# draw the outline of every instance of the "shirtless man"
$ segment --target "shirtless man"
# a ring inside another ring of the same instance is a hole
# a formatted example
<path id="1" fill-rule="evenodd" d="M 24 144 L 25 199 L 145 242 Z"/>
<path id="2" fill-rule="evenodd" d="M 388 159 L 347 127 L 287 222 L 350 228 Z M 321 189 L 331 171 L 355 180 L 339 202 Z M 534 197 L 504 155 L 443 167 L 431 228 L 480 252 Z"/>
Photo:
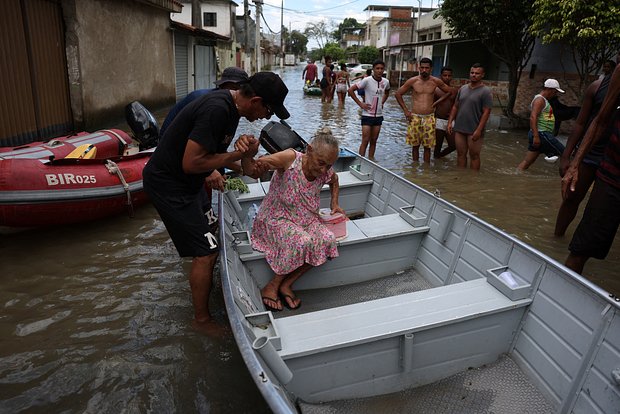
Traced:
<path id="1" fill-rule="evenodd" d="M 453 134 L 447 134 L 447 124 L 451 109 L 455 99 L 458 88 L 451 87 L 451 93 L 444 93 L 440 88 L 436 88 L 434 94 L 435 103 L 434 101 L 436 124 L 435 128 L 436 138 L 436 143 L 434 151 L 434 158 L 437 159 L 445 156 L 454 151 L 456 148 Z M 453 69 L 444 66 L 441 70 L 441 79 L 446 85 L 450 86 L 453 75 Z M 446 139 L 448 146 L 442 150 L 442 146 L 444 138 Z"/>
<path id="2" fill-rule="evenodd" d="M 412 145 L 412 158 L 414 163 L 419 160 L 419 148 L 421 144 L 424 146 L 424 162 L 430 163 L 431 149 L 435 144 L 434 92 L 437 87 L 446 93 L 451 93 L 451 88 L 438 78 L 431 76 L 432 62 L 430 58 L 421 58 L 419 66 L 419 75 L 409 79 L 396 91 L 396 99 L 403 110 L 409 124 L 407 131 L 406 143 Z M 412 110 L 410 111 L 404 101 L 403 96 L 412 88 Z"/>

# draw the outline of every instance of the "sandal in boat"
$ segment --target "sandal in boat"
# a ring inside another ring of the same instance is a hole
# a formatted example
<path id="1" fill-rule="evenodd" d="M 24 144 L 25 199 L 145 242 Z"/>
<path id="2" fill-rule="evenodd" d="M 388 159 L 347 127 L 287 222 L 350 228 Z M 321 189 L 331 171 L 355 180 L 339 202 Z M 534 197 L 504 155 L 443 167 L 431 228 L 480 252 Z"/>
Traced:
<path id="1" fill-rule="evenodd" d="M 301 300 L 299 303 L 296 307 L 291 307 L 286 299 L 290 299 L 292 303 L 296 303 L 295 302 L 298 298 L 295 296 L 288 295 L 284 294 L 281 294 L 280 296 L 285 307 L 290 310 L 295 310 L 300 308 L 301 306 Z"/>
<path id="2" fill-rule="evenodd" d="M 276 299 L 270 297 L 264 296 L 262 296 L 263 305 L 264 305 L 266 309 L 273 312 L 278 312 L 282 310 L 274 307 L 273 307 L 264 301 L 270 301 L 275 303 L 279 303 L 280 302 L 280 298 Z"/>

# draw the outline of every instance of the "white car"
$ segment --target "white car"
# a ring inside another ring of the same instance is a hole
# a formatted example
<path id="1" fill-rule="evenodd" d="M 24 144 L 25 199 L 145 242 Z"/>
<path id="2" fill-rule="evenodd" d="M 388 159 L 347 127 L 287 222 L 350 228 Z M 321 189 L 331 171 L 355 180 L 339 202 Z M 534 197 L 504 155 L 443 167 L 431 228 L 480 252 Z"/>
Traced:
<path id="1" fill-rule="evenodd" d="M 364 76 L 367 70 L 368 69 L 372 69 L 372 64 L 360 64 L 350 63 L 348 64 L 347 65 L 347 69 L 350 75 L 351 79 L 353 79 L 359 76 Z"/>

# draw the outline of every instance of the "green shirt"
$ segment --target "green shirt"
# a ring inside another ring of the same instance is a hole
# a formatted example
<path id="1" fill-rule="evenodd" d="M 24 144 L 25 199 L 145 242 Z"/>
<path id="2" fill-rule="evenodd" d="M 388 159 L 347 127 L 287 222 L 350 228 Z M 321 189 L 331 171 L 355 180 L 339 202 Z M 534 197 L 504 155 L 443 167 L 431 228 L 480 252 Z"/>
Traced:
<path id="1" fill-rule="evenodd" d="M 539 131 L 553 133 L 555 125 L 555 117 L 553 113 L 553 110 L 550 104 L 544 96 L 539 94 L 535 96 L 530 105 L 530 109 L 532 107 L 535 100 L 539 97 L 545 100 L 545 105 L 538 117 L 537 122 L 537 127 Z"/>

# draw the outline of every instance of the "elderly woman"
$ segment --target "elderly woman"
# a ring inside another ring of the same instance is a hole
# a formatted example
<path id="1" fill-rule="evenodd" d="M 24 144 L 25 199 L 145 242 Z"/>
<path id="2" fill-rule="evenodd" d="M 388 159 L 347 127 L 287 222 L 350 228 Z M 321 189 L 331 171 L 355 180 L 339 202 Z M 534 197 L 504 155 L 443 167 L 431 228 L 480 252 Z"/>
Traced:
<path id="1" fill-rule="evenodd" d="M 338 256 L 335 237 L 319 220 L 320 191 L 324 184 L 329 184 L 331 192 L 331 213 L 344 213 L 338 203 L 338 177 L 331 167 L 337 159 L 339 150 L 337 141 L 327 127 L 319 131 L 308 146 L 305 154 L 289 149 L 254 160 L 246 156 L 242 161 L 244 170 L 251 175 L 268 170 L 275 170 L 268 193 L 262 203 L 252 228 L 252 243 L 254 248 L 265 253 L 267 262 L 276 275 L 261 291 L 262 300 L 268 310 L 279 311 L 285 306 L 290 309 L 298 309 L 301 303 L 292 290 L 292 284 L 312 267 L 321 265 L 328 259 Z"/>

